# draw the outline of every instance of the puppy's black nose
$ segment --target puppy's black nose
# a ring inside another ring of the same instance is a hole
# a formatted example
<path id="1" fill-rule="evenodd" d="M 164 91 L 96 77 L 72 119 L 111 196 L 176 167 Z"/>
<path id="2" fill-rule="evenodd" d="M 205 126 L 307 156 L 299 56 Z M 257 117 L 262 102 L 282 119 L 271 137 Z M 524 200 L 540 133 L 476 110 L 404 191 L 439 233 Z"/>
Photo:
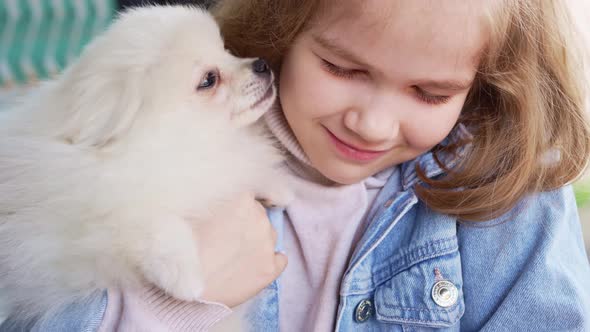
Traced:
<path id="1" fill-rule="evenodd" d="M 267 75 L 270 74 L 270 69 L 266 61 L 260 58 L 253 62 L 252 66 L 255 73 L 263 75 Z"/>

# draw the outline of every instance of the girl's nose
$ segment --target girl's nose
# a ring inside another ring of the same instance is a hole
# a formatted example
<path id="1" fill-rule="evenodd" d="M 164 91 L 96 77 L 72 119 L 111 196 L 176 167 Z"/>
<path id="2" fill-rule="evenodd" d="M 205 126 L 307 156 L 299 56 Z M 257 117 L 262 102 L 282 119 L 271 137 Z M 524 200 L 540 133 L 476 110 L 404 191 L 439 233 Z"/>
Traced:
<path id="1" fill-rule="evenodd" d="M 394 113 L 389 110 L 377 110 L 351 110 L 346 113 L 344 117 L 344 125 L 350 130 L 356 134 L 361 138 L 368 143 L 378 144 L 394 140 L 399 133 L 400 127 L 400 123 Z"/>

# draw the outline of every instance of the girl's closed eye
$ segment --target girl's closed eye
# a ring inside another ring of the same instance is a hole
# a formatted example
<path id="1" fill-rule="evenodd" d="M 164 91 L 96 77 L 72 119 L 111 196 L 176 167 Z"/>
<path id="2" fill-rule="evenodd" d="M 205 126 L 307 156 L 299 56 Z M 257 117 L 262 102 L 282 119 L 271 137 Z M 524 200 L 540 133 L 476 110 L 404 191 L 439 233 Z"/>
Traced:
<path id="1" fill-rule="evenodd" d="M 366 76 L 367 72 L 363 70 L 346 68 L 335 64 L 323 58 L 318 56 L 321 61 L 322 67 L 329 73 L 339 78 L 352 79 L 361 76 Z M 428 92 L 420 87 L 416 85 L 412 87 L 416 93 L 416 97 L 421 101 L 426 103 L 430 105 L 441 105 L 447 103 L 451 98 L 451 96 L 440 95 L 436 95 Z"/>
<path id="2" fill-rule="evenodd" d="M 342 78 L 351 79 L 367 73 L 361 70 L 345 68 L 328 61 L 325 59 L 320 57 L 323 68 L 328 72 L 333 75 Z"/>
<path id="3" fill-rule="evenodd" d="M 417 98 L 423 102 L 424 102 L 430 105 L 441 105 L 447 103 L 451 98 L 451 96 L 434 95 L 415 85 L 416 86 L 412 86 L 412 87 L 416 93 Z"/>

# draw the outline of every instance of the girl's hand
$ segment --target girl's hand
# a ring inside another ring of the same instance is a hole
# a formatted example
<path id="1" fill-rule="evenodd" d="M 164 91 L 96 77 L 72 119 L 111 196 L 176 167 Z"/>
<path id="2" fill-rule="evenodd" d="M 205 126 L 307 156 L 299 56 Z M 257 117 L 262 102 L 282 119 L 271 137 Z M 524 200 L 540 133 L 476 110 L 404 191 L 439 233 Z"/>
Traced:
<path id="1" fill-rule="evenodd" d="M 251 195 L 244 195 L 228 208 L 216 214 L 216 220 L 199 224 L 195 229 L 195 236 L 198 242 L 198 249 L 205 287 L 202 300 L 222 303 L 230 307 L 234 307 L 250 299 L 278 277 L 285 268 L 288 260 L 285 255 L 275 252 L 275 247 L 277 235 L 268 218 L 264 207 Z"/>

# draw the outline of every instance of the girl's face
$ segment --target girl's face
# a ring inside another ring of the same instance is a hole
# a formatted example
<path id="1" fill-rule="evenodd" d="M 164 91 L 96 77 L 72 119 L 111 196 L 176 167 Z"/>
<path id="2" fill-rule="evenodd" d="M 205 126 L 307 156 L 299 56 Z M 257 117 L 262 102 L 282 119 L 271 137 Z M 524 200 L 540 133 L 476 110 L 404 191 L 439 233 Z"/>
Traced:
<path id="1" fill-rule="evenodd" d="M 346 184 L 355 183 L 384 169 L 412 159 L 424 153 L 444 139 L 455 125 L 475 76 L 479 55 L 486 39 L 482 17 L 473 14 L 473 5 L 460 0 L 443 1 L 415 0 L 388 1 L 372 0 L 342 0 L 308 29 L 300 34 L 284 58 L 280 76 L 280 96 L 282 108 L 288 122 L 300 144 L 315 168 L 326 177 L 338 183 Z"/>

